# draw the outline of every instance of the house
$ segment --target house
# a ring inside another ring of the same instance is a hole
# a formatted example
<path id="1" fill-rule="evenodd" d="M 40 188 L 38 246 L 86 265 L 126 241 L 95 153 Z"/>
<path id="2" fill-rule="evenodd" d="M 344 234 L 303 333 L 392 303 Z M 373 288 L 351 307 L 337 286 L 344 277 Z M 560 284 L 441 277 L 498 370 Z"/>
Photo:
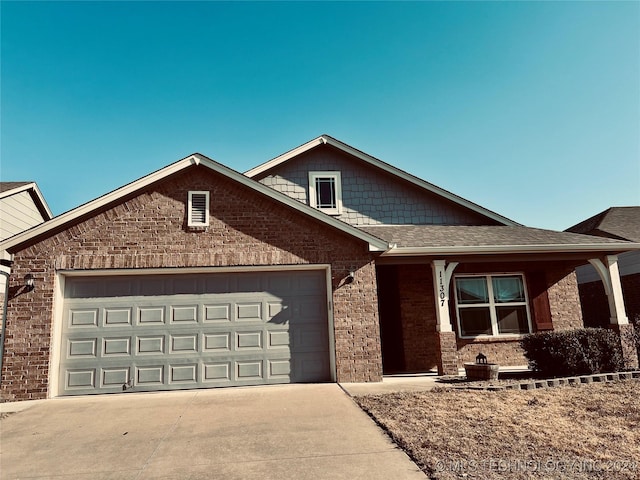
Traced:
<path id="1" fill-rule="evenodd" d="M 4 399 L 17 400 L 67 395 L 321 381 L 354 382 L 380 381 L 384 372 L 412 372 L 436 369 L 442 374 L 457 374 L 459 367 L 481 352 L 504 365 L 526 364 L 518 343 L 522 333 L 583 326 L 574 268 L 593 258 L 604 266 L 603 273 L 614 287 L 611 316 L 618 329 L 628 329 L 615 262 L 618 253 L 640 249 L 637 242 L 528 228 L 392 166 L 324 134 L 243 174 L 196 153 L 0 243 L 0 251 L 12 263 L 11 284 L 19 284 L 27 273 L 35 276 L 35 288 L 9 300 L 1 392 Z"/>
<path id="2" fill-rule="evenodd" d="M 571 227 L 565 231 L 634 242 L 640 242 L 640 206 L 612 207 Z M 603 327 L 609 325 L 609 311 L 607 297 L 604 285 L 595 267 L 589 264 L 576 268 L 577 277 L 584 321 L 586 326 L 597 327 Z M 619 257 L 618 265 L 627 315 L 636 325 L 640 325 L 640 251 L 623 252 Z"/>
<path id="3" fill-rule="evenodd" d="M 0 241 L 31 228 L 52 218 L 52 213 L 35 182 L 0 182 Z M 6 281 L 6 275 L 1 275 L 0 280 L 0 303 L 4 300 Z M 3 314 L 0 313 L 0 320 Z"/>
<path id="4" fill-rule="evenodd" d="M 0 241 L 15 235 L 52 218 L 53 216 L 43 196 L 35 182 L 0 182 Z"/>

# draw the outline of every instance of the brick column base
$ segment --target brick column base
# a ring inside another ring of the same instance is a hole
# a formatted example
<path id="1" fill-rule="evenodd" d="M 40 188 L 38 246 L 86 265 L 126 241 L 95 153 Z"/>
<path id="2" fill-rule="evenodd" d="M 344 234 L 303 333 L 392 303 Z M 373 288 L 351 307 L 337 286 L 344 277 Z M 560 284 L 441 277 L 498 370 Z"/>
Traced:
<path id="1" fill-rule="evenodd" d="M 437 365 L 439 375 L 458 375 L 456 334 L 454 332 L 436 332 L 438 360 Z"/>
<path id="2" fill-rule="evenodd" d="M 611 325 L 612 329 L 619 333 L 624 363 L 626 369 L 638 369 L 639 365 L 638 352 L 634 336 L 634 324 L 626 324 L 624 325 Z"/>

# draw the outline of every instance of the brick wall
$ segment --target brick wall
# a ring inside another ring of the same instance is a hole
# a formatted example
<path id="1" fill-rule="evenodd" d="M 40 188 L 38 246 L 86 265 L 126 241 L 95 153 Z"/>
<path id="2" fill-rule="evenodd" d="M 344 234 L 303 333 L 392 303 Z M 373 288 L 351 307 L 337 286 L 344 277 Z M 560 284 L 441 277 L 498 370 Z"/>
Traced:
<path id="1" fill-rule="evenodd" d="M 583 326 L 576 278 L 573 265 L 560 262 L 546 262 L 495 263 L 491 264 L 462 264 L 456 269 L 455 274 L 466 273 L 520 272 L 525 273 L 525 281 L 529 272 L 544 272 L 544 277 L 546 281 L 552 323 L 555 330 L 565 330 L 573 328 L 579 328 Z M 466 362 L 474 361 L 479 352 L 485 354 L 491 362 L 503 365 L 515 366 L 526 365 L 527 361 L 521 348 L 518 339 L 462 339 L 458 338 L 458 362 L 460 367 Z M 532 318 L 532 322 L 535 327 L 536 320 Z M 455 310 L 451 317 L 455 319 Z"/>
<path id="2" fill-rule="evenodd" d="M 580 304 L 580 300 L 575 272 L 573 268 L 559 267 L 548 267 L 545 273 L 547 278 L 549 303 L 554 330 L 565 330 L 579 328 L 584 326 Z"/>
<path id="3" fill-rule="evenodd" d="M 398 267 L 398 284 L 403 338 L 405 357 L 405 370 L 412 372 L 423 372 L 437 368 L 439 354 L 436 330 L 436 314 L 434 304 L 434 296 L 431 266 L 427 264 L 420 265 L 403 265 Z"/>
<path id="4" fill-rule="evenodd" d="M 337 377 L 339 381 L 376 381 L 381 379 L 381 359 L 375 271 L 372 257 L 364 243 L 318 222 L 203 167 L 193 167 L 54 235 L 16 252 L 11 284 L 14 288 L 28 272 L 36 278 L 36 290 L 10 299 L 8 313 L 1 397 L 5 400 L 39 399 L 47 396 L 56 274 L 59 269 L 97 269 L 267 265 L 330 264 L 332 268 Z M 211 194 L 211 224 L 205 231 L 187 231 L 185 206 L 189 190 L 209 190 Z M 348 284 L 342 282 L 351 267 L 357 268 L 355 282 Z"/>
<path id="5" fill-rule="evenodd" d="M 436 329 L 436 316 L 434 302 L 432 272 L 429 263 L 419 265 L 398 265 L 399 312 L 403 335 L 405 368 L 409 372 L 433 370 L 438 367 L 440 353 Z M 582 327 L 582 320 L 576 280 L 572 265 L 559 262 L 462 264 L 456 268 L 455 274 L 470 273 L 523 272 L 526 278 L 528 272 L 544 272 L 549 302 L 549 307 L 554 329 L 563 330 Z M 457 338 L 457 366 L 462 367 L 465 362 L 472 362 L 479 353 L 485 354 L 491 362 L 512 366 L 526 365 L 527 361 L 520 346 L 519 338 L 486 338 L 465 339 Z M 457 330 L 456 313 L 453 297 L 453 288 L 450 293 L 452 299 L 450 313 L 454 330 Z"/>
<path id="6" fill-rule="evenodd" d="M 493 339 L 489 340 L 481 339 L 463 339 L 457 338 L 458 352 L 458 367 L 462 368 L 466 362 L 475 362 L 476 356 L 480 353 L 484 354 L 490 363 L 497 363 L 503 366 L 520 366 L 527 365 L 527 361 L 518 339 Z"/>

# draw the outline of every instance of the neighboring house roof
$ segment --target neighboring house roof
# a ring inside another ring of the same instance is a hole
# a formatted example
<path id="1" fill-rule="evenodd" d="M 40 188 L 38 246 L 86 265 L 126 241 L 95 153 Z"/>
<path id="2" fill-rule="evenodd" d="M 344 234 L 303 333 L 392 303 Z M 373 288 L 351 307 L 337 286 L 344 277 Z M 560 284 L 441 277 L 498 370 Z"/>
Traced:
<path id="1" fill-rule="evenodd" d="M 377 237 L 336 219 L 270 188 L 199 153 L 195 153 L 187 157 L 126 185 L 54 218 L 25 232 L 14 236 L 0 243 L 0 250 L 10 251 L 28 242 L 62 230 L 69 225 L 91 216 L 96 211 L 114 203 L 174 174 L 192 166 L 201 165 L 292 208 L 342 231 L 369 244 L 369 250 L 374 251 L 383 251 L 388 248 L 388 244 Z"/>
<path id="2" fill-rule="evenodd" d="M 527 253 L 579 252 L 592 252 L 640 250 L 640 243 L 634 243 L 585 235 L 532 228 L 521 226 L 445 226 L 431 225 L 379 226 L 358 227 L 362 230 L 377 236 L 393 245 L 384 255 L 454 254 Z"/>
<path id="3" fill-rule="evenodd" d="M 640 206 L 631 206 L 629 207 L 612 207 L 569 228 L 565 231 L 604 237 L 615 238 L 628 241 L 640 242 Z"/>
<path id="4" fill-rule="evenodd" d="M 28 182 L 0 182 L 0 199 L 8 197 L 19 193 L 23 191 L 29 191 L 34 202 L 43 217 L 45 221 L 51 219 L 53 215 L 40 190 L 35 182 Z"/>
<path id="5" fill-rule="evenodd" d="M 438 195 L 450 201 L 496 221 L 501 224 L 508 225 L 519 225 L 518 223 L 439 187 L 408 173 L 346 144 L 328 135 L 322 135 L 250 170 L 246 171 L 244 175 L 253 178 L 310 150 L 322 145 L 329 145 L 355 157 L 369 164 L 419 187 L 427 191 Z"/>

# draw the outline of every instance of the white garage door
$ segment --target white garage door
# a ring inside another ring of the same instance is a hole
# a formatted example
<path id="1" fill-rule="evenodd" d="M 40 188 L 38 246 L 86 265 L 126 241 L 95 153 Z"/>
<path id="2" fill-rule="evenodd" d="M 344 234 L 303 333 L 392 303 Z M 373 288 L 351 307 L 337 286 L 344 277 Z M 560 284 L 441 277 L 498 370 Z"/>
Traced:
<path id="1" fill-rule="evenodd" d="M 327 381 L 331 379 L 325 271 L 321 270 L 297 271 L 142 276 L 68 277 L 65 283 L 59 388 L 59 395 L 201 388 L 282 383 Z"/>

